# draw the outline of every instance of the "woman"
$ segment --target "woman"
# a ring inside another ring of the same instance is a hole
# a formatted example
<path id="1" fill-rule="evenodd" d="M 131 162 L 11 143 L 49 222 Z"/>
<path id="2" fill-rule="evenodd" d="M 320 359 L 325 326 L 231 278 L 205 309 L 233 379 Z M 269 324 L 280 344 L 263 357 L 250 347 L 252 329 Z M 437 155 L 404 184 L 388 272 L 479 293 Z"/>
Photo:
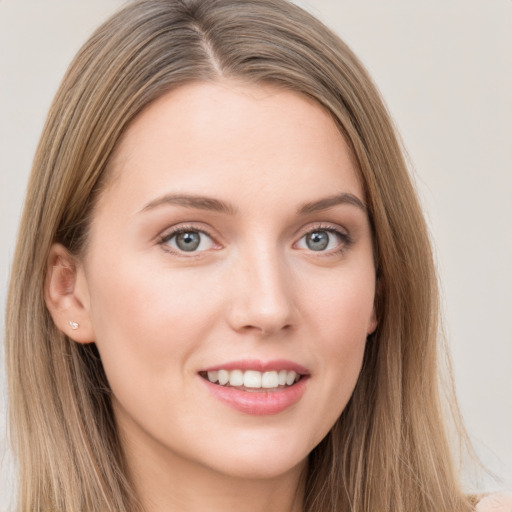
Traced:
<path id="1" fill-rule="evenodd" d="M 182 510 L 209 509 L 341 511 L 470 511 L 474 501 L 463 495 L 450 457 L 437 386 L 437 290 L 426 228 L 390 122 L 371 80 L 349 49 L 320 23 L 296 7 L 280 1 L 147 1 L 133 3 L 102 26 L 76 56 L 55 99 L 37 152 L 18 243 L 8 305 L 7 342 L 13 435 L 20 467 L 20 510 Z"/>

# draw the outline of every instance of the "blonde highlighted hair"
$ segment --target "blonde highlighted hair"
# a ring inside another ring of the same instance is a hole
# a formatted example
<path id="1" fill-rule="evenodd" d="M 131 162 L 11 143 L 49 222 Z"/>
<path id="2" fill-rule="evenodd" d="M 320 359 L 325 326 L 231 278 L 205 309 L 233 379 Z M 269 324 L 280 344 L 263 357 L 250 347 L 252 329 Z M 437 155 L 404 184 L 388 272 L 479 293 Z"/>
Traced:
<path id="1" fill-rule="evenodd" d="M 141 509 L 127 475 L 113 415 L 109 387 L 95 346 L 76 344 L 55 327 L 43 300 L 47 261 L 51 245 L 57 241 L 78 255 L 87 243 L 88 224 L 112 154 L 128 125 L 150 103 L 176 86 L 192 82 L 232 78 L 252 83 L 269 83 L 307 95 L 329 111 L 349 144 L 359 168 L 373 231 L 377 274 L 377 299 L 378 327 L 368 340 L 362 371 L 351 400 L 328 435 L 310 454 L 306 485 L 305 512 L 356 512 L 459 512 L 471 510 L 470 502 L 461 492 L 445 432 L 438 379 L 438 297 L 436 277 L 426 226 L 388 113 L 376 89 L 361 63 L 341 40 L 311 15 L 283 0 L 139 0 L 128 5 L 98 29 L 75 57 L 55 97 L 36 153 L 14 260 L 7 308 L 6 335 L 11 432 L 19 467 L 19 511 L 46 511 L 131 512 Z"/>

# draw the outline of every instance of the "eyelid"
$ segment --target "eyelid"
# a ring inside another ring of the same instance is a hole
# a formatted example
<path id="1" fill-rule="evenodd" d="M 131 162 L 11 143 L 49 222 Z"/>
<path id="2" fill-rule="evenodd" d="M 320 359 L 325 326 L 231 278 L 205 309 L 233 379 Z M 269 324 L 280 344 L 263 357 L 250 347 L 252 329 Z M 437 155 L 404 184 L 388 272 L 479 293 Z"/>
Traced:
<path id="1" fill-rule="evenodd" d="M 221 244 L 217 241 L 217 237 L 208 229 L 203 226 L 200 227 L 193 224 L 178 224 L 166 229 L 156 237 L 156 243 L 162 247 L 162 249 L 175 255 L 188 258 L 197 257 L 210 250 L 215 250 L 221 248 Z M 197 251 L 190 251 L 188 254 L 186 251 L 178 250 L 167 244 L 172 238 L 182 233 L 186 233 L 187 232 L 197 232 L 210 238 L 214 246 L 212 249 L 208 249 Z"/>
<path id="2" fill-rule="evenodd" d="M 311 233 L 317 231 L 326 231 L 334 234 L 339 237 L 342 241 L 339 246 L 333 249 L 322 251 L 316 251 L 309 249 L 305 249 L 299 248 L 299 250 L 304 250 L 313 253 L 317 256 L 325 256 L 334 255 L 344 251 L 353 243 L 352 238 L 347 230 L 338 225 L 327 223 L 321 223 L 314 225 L 309 225 L 301 230 L 300 235 L 294 245 L 295 246 L 306 236 Z"/>
<path id="3" fill-rule="evenodd" d="M 156 243 L 161 246 L 165 251 L 181 257 L 191 258 L 201 256 L 203 253 L 222 248 L 222 244 L 218 242 L 218 237 L 209 227 L 205 227 L 203 223 L 199 225 L 192 223 L 184 223 L 172 226 L 162 231 L 156 238 Z M 296 240 L 293 245 L 295 248 L 313 253 L 317 256 L 325 256 L 334 255 L 344 251 L 354 242 L 347 229 L 336 224 L 321 222 L 317 224 L 312 223 L 299 230 Z M 183 232 L 196 232 L 201 233 L 211 239 L 214 247 L 210 249 L 186 252 L 187 251 L 177 250 L 166 243 L 173 238 Z M 326 231 L 334 234 L 341 239 L 339 246 L 333 249 L 322 251 L 315 251 L 310 249 L 296 248 L 297 244 L 307 235 L 316 231 Z"/>

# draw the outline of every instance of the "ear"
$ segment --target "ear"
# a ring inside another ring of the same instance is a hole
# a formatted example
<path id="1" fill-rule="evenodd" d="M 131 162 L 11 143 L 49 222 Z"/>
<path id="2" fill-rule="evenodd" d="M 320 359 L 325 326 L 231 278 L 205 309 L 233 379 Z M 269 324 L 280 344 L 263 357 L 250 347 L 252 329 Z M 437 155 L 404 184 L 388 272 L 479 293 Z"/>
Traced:
<path id="1" fill-rule="evenodd" d="M 376 310 L 375 306 L 374 306 L 371 314 L 367 329 L 367 336 L 369 336 L 374 333 L 376 329 L 378 324 Z"/>
<path id="2" fill-rule="evenodd" d="M 374 303 L 368 326 L 367 331 L 367 337 L 374 333 L 377 328 L 382 294 L 382 281 L 379 275 L 376 278 L 376 285 L 375 292 Z"/>
<path id="3" fill-rule="evenodd" d="M 52 244 L 47 263 L 47 272 L 45 284 L 45 302 L 56 326 L 70 338 L 79 343 L 89 343 L 95 341 L 95 337 L 90 316 L 89 299 L 89 293 L 83 267 L 77 260 L 62 244 Z"/>

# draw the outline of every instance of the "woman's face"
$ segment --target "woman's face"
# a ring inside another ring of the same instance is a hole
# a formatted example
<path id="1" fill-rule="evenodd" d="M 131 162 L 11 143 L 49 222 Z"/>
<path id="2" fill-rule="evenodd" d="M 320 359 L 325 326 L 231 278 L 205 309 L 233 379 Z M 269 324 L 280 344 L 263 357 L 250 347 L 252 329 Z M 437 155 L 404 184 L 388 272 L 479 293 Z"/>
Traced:
<path id="1" fill-rule="evenodd" d="M 360 371 L 367 336 L 376 326 L 374 310 L 375 276 L 371 235 L 362 188 L 347 145 L 330 117 L 319 105 L 296 93 L 271 87 L 224 82 L 186 85 L 160 98 L 139 116 L 128 129 L 110 166 L 108 182 L 100 197 L 92 220 L 89 243 L 79 271 L 78 291 L 92 326 L 91 339 L 96 342 L 113 394 L 114 410 L 128 457 L 145 457 L 202 468 L 222 474 L 256 478 L 272 477 L 298 467 L 331 428 L 349 400 Z"/>

